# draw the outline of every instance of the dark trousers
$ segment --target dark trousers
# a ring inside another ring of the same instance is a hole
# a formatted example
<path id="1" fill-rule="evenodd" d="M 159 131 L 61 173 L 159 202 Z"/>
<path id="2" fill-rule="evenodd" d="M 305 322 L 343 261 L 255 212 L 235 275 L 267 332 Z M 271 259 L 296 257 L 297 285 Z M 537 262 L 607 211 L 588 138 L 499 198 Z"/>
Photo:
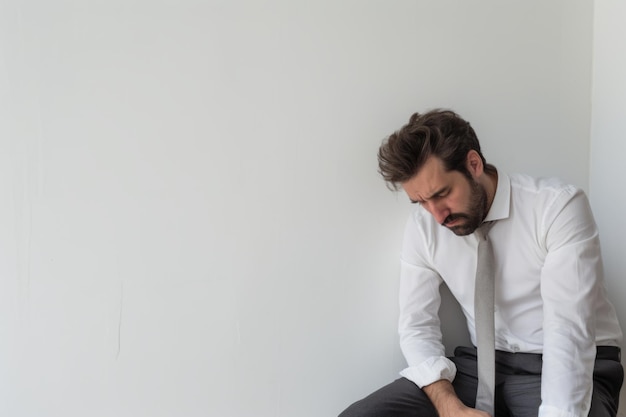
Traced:
<path id="1" fill-rule="evenodd" d="M 512 353 L 496 351 L 496 392 L 495 417 L 524 417 L 537 416 L 541 400 L 541 374 L 542 358 L 541 354 Z M 437 417 L 437 412 L 424 392 L 413 383 L 402 377 L 352 405 L 338 417 Z M 624 377 L 624 371 L 620 361 L 620 349 L 615 347 L 598 347 L 593 376 L 593 390 L 590 417 L 616 417 L 620 390 Z M 476 348 L 459 347 L 455 351 L 455 356 L 450 358 L 456 364 L 457 372 L 453 385 L 461 401 L 468 406 L 474 407 L 477 387 Z"/>

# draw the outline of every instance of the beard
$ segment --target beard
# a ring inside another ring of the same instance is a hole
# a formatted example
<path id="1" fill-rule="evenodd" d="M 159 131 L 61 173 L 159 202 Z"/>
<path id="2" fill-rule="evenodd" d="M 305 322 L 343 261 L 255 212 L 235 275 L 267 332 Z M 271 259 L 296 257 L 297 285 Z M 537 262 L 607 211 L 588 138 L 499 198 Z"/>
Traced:
<path id="1" fill-rule="evenodd" d="M 482 223 L 487 214 L 488 200 L 486 191 L 484 187 L 472 178 L 468 180 L 471 190 L 469 204 L 466 213 L 458 213 L 450 214 L 444 221 L 442 225 L 446 227 L 458 236 L 465 236 L 473 233 Z M 453 226 L 447 226 L 447 224 L 459 219 L 463 219 L 466 221 Z"/>

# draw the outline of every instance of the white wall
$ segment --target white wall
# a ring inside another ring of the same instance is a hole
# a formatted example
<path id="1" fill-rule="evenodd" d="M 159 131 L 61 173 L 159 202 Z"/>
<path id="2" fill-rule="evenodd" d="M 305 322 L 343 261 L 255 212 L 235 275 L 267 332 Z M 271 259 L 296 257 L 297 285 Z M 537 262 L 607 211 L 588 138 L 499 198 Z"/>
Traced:
<path id="1" fill-rule="evenodd" d="M 452 107 L 470 120 L 482 138 L 487 158 L 505 170 L 560 175 L 588 189 L 592 1 L 465 2 L 461 1 L 288 1 L 6 0 L 0 4 L 0 394 L 0 414 L 15 416 L 316 416 L 336 414 L 349 403 L 394 378 L 403 364 L 395 333 L 397 262 L 401 231 L 409 208 L 404 196 L 387 191 L 376 173 L 375 153 L 382 138 L 402 125 L 412 112 L 438 106 Z"/>
<path id="2" fill-rule="evenodd" d="M 623 24 L 626 19 L 626 3 L 618 0 L 595 0 L 594 12 L 593 77 L 591 147 L 591 201 L 601 234 L 608 291 L 614 295 L 615 305 L 622 325 L 622 329 L 626 331 L 626 306 L 624 302 L 626 295 L 626 259 L 624 255 L 624 238 L 626 234 L 626 223 L 623 218 L 626 207 L 626 196 L 624 192 L 623 180 L 626 175 L 624 160 L 626 153 L 626 58 L 624 52 L 624 40 L 626 36 L 626 29 Z M 626 390 L 623 389 L 621 399 L 621 416 L 626 415 Z"/>

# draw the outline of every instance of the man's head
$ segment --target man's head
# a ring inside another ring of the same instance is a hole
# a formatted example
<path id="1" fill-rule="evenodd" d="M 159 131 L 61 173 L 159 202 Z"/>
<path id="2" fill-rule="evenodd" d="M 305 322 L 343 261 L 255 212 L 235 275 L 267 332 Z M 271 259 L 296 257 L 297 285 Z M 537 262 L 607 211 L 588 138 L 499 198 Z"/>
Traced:
<path id="1" fill-rule="evenodd" d="M 393 134 L 383 143 L 378 154 L 380 172 L 391 187 L 397 190 L 401 185 L 413 203 L 419 203 L 434 216 L 437 222 L 447 227 L 458 235 L 466 235 L 471 233 L 481 224 L 487 213 L 495 192 L 496 169 L 492 165 L 488 165 L 482 155 L 479 143 L 474 131 L 469 124 L 452 111 L 434 110 L 422 115 L 417 113 L 412 116 L 408 124 Z"/>

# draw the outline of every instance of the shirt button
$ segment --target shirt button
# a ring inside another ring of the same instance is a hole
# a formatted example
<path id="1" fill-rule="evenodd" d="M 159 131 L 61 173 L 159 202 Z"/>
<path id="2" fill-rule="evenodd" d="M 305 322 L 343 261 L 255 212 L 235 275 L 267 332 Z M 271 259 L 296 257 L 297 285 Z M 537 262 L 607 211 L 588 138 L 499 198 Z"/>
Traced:
<path id="1" fill-rule="evenodd" d="M 520 351 L 520 349 L 519 345 L 515 344 L 511 344 L 513 345 L 510 345 L 511 350 L 516 353 Z"/>

